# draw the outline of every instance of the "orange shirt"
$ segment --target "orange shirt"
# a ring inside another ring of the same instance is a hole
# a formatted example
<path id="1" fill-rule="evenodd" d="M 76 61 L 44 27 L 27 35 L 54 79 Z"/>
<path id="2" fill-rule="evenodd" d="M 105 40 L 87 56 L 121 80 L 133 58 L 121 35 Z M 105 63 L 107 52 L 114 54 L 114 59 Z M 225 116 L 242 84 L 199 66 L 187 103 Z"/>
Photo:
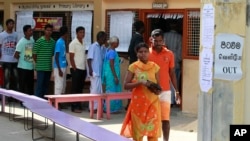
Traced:
<path id="1" fill-rule="evenodd" d="M 162 51 L 159 53 L 158 53 L 151 48 L 153 47 L 150 47 L 150 50 L 149 61 L 153 61 L 154 62 L 158 65 L 160 66 L 159 74 L 160 84 L 162 88 L 162 90 L 167 91 L 165 90 L 170 90 L 170 81 L 169 70 L 173 68 L 174 68 L 174 56 L 173 52 L 169 50 L 165 47 L 163 47 Z"/>

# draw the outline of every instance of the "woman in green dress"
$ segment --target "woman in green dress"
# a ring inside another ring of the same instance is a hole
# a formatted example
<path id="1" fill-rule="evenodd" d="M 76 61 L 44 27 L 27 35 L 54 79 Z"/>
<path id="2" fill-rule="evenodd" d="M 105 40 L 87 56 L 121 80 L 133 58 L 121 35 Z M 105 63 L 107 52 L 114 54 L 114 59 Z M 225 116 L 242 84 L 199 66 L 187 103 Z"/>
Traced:
<path id="1" fill-rule="evenodd" d="M 121 90 L 120 71 L 120 59 L 116 50 L 115 50 L 119 45 L 119 41 L 118 37 L 114 36 L 110 38 L 109 42 L 109 46 L 106 51 L 104 59 L 103 69 L 102 80 L 105 87 L 105 93 L 109 94 L 110 93 L 121 92 L 122 88 Z M 110 112 L 112 113 L 119 112 L 122 108 L 122 101 L 120 100 L 111 100 L 110 103 Z M 104 111 L 106 111 L 106 106 L 104 103 Z"/>

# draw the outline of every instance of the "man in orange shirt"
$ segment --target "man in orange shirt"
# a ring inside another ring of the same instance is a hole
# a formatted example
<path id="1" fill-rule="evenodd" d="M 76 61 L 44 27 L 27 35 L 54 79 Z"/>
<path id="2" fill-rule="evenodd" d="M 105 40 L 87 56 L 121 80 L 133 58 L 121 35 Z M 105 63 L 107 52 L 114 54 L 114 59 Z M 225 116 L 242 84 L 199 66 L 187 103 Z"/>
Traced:
<path id="1" fill-rule="evenodd" d="M 159 71 L 160 77 L 160 84 L 162 88 L 162 92 L 159 96 L 161 103 L 161 113 L 162 123 L 163 139 L 164 141 L 168 141 L 169 137 L 170 125 L 169 121 L 170 119 L 170 112 L 171 98 L 170 81 L 172 82 L 175 89 L 176 101 L 177 104 L 180 104 L 180 98 L 179 91 L 177 87 L 175 71 L 174 66 L 174 55 L 172 51 L 168 50 L 166 46 L 164 44 L 163 35 L 163 31 L 159 29 L 156 29 L 152 31 L 150 39 L 152 45 L 150 49 L 150 53 L 149 58 L 150 61 L 153 61 L 160 66 L 160 73 Z"/>

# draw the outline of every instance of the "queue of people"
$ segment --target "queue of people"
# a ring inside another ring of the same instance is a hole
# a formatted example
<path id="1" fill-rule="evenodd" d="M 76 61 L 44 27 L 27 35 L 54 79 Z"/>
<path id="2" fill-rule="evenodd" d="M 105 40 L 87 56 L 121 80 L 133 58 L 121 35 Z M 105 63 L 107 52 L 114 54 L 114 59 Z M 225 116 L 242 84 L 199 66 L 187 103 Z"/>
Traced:
<path id="1" fill-rule="evenodd" d="M 146 44 L 143 40 L 142 35 L 145 29 L 143 21 L 138 21 L 133 24 L 136 30 L 136 32 L 132 39 L 129 47 L 130 61 L 124 83 L 121 82 L 120 65 L 120 59 L 116 48 L 119 47 L 119 37 L 113 36 L 107 41 L 107 34 L 103 31 L 98 32 L 96 36 L 97 41 L 90 45 L 86 55 L 86 46 L 84 42 L 85 32 L 85 28 L 81 26 L 76 28 L 76 37 L 69 44 L 69 52 L 70 70 L 72 78 L 71 93 L 76 94 L 83 93 L 86 77 L 90 78 L 90 93 L 96 94 L 122 92 L 122 87 L 132 92 L 132 97 L 126 108 L 126 113 L 121 130 L 121 135 L 132 138 L 136 141 L 142 141 L 144 136 L 147 136 L 148 141 L 157 141 L 159 137 L 163 134 L 163 140 L 168 141 L 170 128 L 169 122 L 170 118 L 171 90 L 170 86 L 173 85 L 175 100 L 180 102 L 179 86 L 177 85 L 175 65 L 176 56 L 164 42 L 164 32 L 160 29 L 156 29 L 151 32 L 150 45 Z M 0 33 L 0 59 L 4 72 L 4 88 L 11 89 L 43 98 L 48 92 L 52 70 L 54 74 L 54 94 L 65 94 L 67 67 L 69 63 L 66 58 L 66 42 L 68 35 L 68 28 L 63 25 L 60 29 L 60 38 L 56 41 L 51 37 L 53 30 L 53 26 L 49 24 L 45 25 L 44 30 L 44 35 L 34 42 L 31 25 L 25 25 L 23 28 L 24 37 L 17 41 L 17 34 L 13 31 L 14 25 L 14 20 L 10 19 L 6 21 L 6 30 Z M 110 103 L 111 113 L 116 113 L 122 111 L 122 100 L 112 100 Z M 71 108 L 72 112 L 80 113 L 83 110 L 82 103 L 76 102 L 71 104 Z M 160 87 L 157 91 L 152 91 L 151 82 Z M 34 90 L 34 71 L 36 71 L 36 85 Z M 97 109 L 97 102 L 94 102 L 94 109 Z M 105 105 L 103 111 L 107 111 Z"/>

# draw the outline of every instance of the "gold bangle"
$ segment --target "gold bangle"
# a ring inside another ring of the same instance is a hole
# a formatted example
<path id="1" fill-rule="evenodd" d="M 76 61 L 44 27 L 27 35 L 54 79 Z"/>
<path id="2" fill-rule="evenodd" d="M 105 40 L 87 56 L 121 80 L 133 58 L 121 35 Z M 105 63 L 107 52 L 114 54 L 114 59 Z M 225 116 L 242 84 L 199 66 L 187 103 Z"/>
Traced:
<path id="1" fill-rule="evenodd" d="M 177 93 L 179 94 L 179 92 L 174 92 Z"/>

